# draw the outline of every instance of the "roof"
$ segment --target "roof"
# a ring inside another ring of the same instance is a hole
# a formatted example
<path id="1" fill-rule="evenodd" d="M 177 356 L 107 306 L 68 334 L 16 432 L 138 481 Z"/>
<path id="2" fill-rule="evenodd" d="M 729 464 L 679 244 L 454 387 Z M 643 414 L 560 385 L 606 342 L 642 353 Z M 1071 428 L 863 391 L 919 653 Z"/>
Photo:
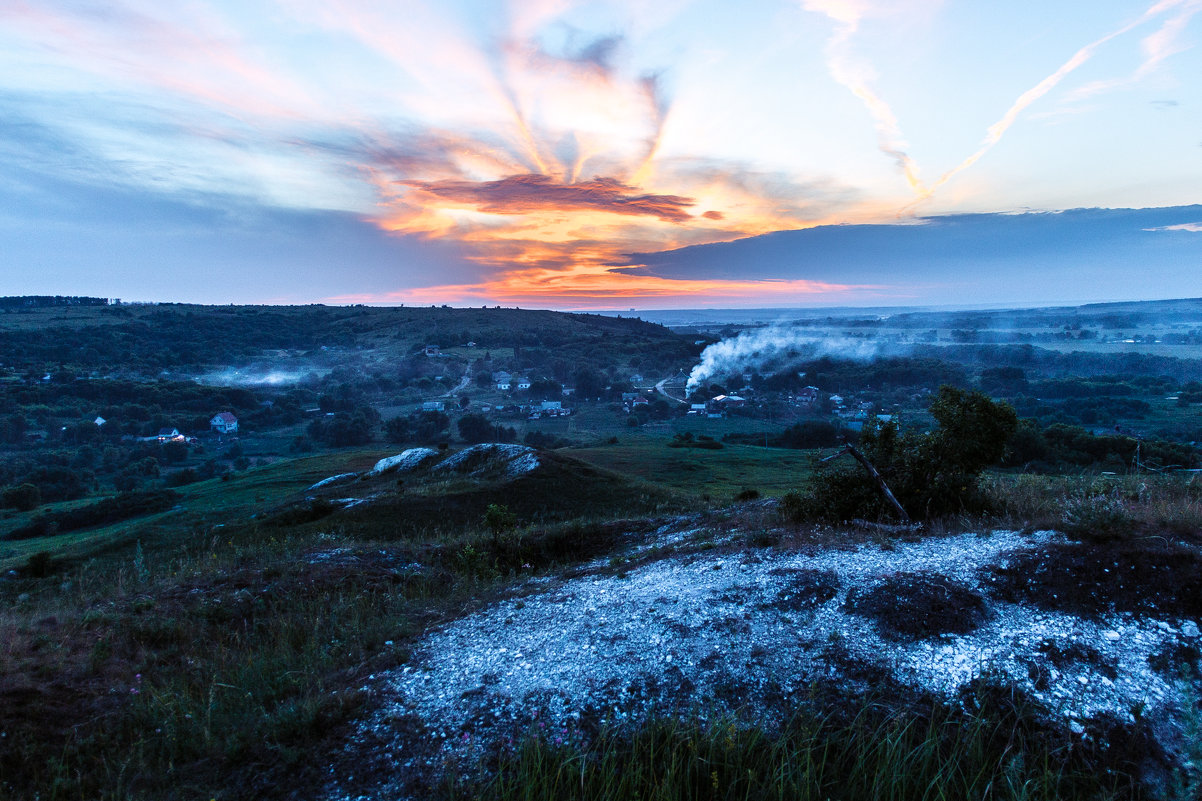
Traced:
<path id="1" fill-rule="evenodd" d="M 178 434 L 178 429 L 171 427 L 164 427 L 159 430 L 158 436 L 174 436 Z"/>
<path id="2" fill-rule="evenodd" d="M 232 423 L 237 422 L 237 417 L 229 411 L 223 411 L 214 416 L 210 422 L 213 423 Z"/>

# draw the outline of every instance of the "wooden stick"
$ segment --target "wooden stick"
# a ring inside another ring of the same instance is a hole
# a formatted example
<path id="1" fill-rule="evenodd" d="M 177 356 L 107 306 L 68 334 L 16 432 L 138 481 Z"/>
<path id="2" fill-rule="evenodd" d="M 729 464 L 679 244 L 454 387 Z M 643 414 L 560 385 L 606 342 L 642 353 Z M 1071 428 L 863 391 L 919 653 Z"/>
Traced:
<path id="1" fill-rule="evenodd" d="M 869 473 L 876 481 L 881 491 L 898 513 L 903 521 L 908 524 L 912 522 L 909 515 L 896 498 L 880 474 L 867 458 L 851 444 L 845 442 L 844 449 L 833 455 L 820 460 L 820 464 L 846 454 L 851 454 Z"/>

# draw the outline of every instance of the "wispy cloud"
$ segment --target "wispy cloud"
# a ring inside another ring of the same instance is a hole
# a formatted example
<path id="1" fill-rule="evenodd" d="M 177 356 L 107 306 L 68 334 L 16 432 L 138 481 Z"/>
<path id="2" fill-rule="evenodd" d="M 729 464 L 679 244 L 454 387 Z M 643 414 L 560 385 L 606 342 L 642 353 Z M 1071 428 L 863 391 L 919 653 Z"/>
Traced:
<path id="1" fill-rule="evenodd" d="M 836 29 L 826 46 L 828 68 L 833 78 L 860 99 L 874 121 L 879 149 L 897 164 L 912 189 L 920 194 L 926 190 L 919 174 L 919 166 L 907 151 L 908 147 L 897 117 L 890 105 L 873 89 L 871 82 L 876 76 L 872 68 L 852 54 L 850 44 L 871 5 L 865 0 L 801 0 L 806 10 L 824 14 L 836 23 Z"/>
<path id="2" fill-rule="evenodd" d="M 1202 221 L 1195 223 L 1189 223 L 1142 229 L 1151 232 L 1174 231 L 1182 231 L 1187 232 L 1202 233 Z"/>
<path id="3" fill-rule="evenodd" d="M 1057 69 L 1018 97 L 998 121 L 989 127 L 986 136 L 975 152 L 941 175 L 939 179 L 924 190 L 918 200 L 906 207 L 908 209 L 931 196 L 956 176 L 975 164 L 997 144 L 1027 108 L 1053 90 L 1068 76 L 1092 58 L 1096 51 L 1106 44 L 1167 11 L 1176 9 L 1179 13 L 1167 22 L 1159 31 L 1144 40 L 1147 57 L 1131 81 L 1141 77 L 1174 52 L 1172 43 L 1177 32 L 1202 5 L 1201 0 L 1161 0 L 1147 9 L 1141 16 L 1119 27 L 1079 49 Z M 1093 83 L 1089 93 L 1097 93 L 1125 81 L 1105 81 Z"/>

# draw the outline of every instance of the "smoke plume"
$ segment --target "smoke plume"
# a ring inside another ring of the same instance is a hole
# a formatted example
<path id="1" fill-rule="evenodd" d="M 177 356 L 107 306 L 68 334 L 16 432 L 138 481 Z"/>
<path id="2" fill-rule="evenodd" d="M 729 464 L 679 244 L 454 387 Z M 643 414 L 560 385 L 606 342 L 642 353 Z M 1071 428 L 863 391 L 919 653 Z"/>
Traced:
<path id="1" fill-rule="evenodd" d="M 767 372 L 774 367 L 782 370 L 787 361 L 802 361 L 828 357 L 859 361 L 868 361 L 882 354 L 887 344 L 876 338 L 860 338 L 822 332 L 781 324 L 745 331 L 730 339 L 723 340 L 704 349 L 699 362 L 692 370 L 686 384 L 686 396 L 716 375 L 746 372 Z"/>

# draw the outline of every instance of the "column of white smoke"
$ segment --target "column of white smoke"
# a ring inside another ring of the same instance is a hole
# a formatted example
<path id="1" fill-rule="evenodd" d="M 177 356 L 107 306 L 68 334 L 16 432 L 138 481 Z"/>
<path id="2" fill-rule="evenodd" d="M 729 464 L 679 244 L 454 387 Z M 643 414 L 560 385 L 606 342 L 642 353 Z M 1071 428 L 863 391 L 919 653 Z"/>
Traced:
<path id="1" fill-rule="evenodd" d="M 692 369 L 686 385 L 686 395 L 692 393 L 703 383 L 718 374 L 753 371 L 795 351 L 799 360 L 832 357 L 860 361 L 870 360 L 881 353 L 881 344 L 878 340 L 825 334 L 790 326 L 775 325 L 742 332 L 735 337 L 712 344 L 703 350 L 698 364 Z"/>

